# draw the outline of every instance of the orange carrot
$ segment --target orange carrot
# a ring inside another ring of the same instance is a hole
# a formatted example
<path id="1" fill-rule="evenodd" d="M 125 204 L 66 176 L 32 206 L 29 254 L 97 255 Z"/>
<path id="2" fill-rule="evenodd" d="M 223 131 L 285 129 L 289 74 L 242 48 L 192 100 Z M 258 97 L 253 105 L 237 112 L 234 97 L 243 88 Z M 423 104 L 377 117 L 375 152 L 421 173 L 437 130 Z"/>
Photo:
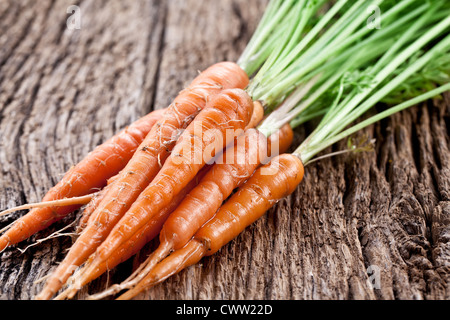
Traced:
<path id="1" fill-rule="evenodd" d="M 136 235 L 117 250 L 108 260 L 104 262 L 93 272 L 85 273 L 85 269 L 89 269 L 90 263 L 89 259 L 85 264 L 74 276 L 78 276 L 68 288 L 55 298 L 56 300 L 67 299 L 71 299 L 77 292 L 83 286 L 115 267 L 119 264 L 127 260 L 137 253 L 148 243 L 157 236 L 166 220 L 170 215 L 178 206 L 185 197 L 193 188 L 197 186 L 199 182 L 211 167 L 205 166 L 198 174 L 195 179 L 191 180 L 187 186 L 176 196 L 169 206 L 163 209 L 156 215 L 154 219 L 144 226 Z M 87 273 L 89 277 L 83 277 Z"/>
<path id="2" fill-rule="evenodd" d="M 100 191 L 99 191 L 97 195 L 94 197 L 92 199 L 87 205 L 84 209 L 81 216 L 76 229 L 76 234 L 80 234 L 86 227 L 91 216 L 93 211 L 94 211 L 100 202 L 104 197 L 104 196 L 108 189 L 108 186 L 107 186 Z"/>
<path id="3" fill-rule="evenodd" d="M 50 299 L 62 286 L 77 267 L 84 263 L 103 241 L 130 206 L 158 172 L 161 165 L 169 155 L 177 139 L 178 132 L 185 128 L 203 108 L 207 109 L 207 101 L 229 86 L 234 87 L 245 87 L 248 83 L 248 78 L 244 71 L 237 65 L 231 62 L 224 62 L 213 65 L 198 76 L 187 89 L 183 90 L 154 126 L 126 166 L 120 173 L 115 182 L 104 196 L 101 202 L 92 214 L 88 224 L 72 247 L 64 260 L 58 267 L 55 272 L 48 280 L 46 285 L 36 299 Z M 180 189 L 184 188 L 191 179 L 189 179 Z M 205 114 L 215 113 L 210 111 Z"/>
<path id="4" fill-rule="evenodd" d="M 253 113 L 250 121 L 246 128 L 246 129 L 255 128 L 260 123 L 264 116 L 264 109 L 260 101 L 254 101 Z"/>
<path id="5" fill-rule="evenodd" d="M 304 169 L 301 161 L 296 156 L 289 154 L 282 154 L 272 159 L 268 164 L 257 169 L 251 178 L 227 201 L 221 207 L 214 217 L 199 229 L 191 240 L 183 247 L 175 251 L 155 266 L 153 270 L 133 288 L 121 295 L 118 300 L 131 299 L 147 288 L 163 281 L 172 275 L 191 265 L 196 263 L 206 256 L 212 255 L 242 232 L 248 226 L 258 219 L 278 201 L 292 193 L 303 179 Z"/>
<path id="6" fill-rule="evenodd" d="M 294 133 L 289 123 L 287 123 L 268 138 L 268 145 L 267 149 L 268 151 L 269 159 L 274 157 L 280 154 L 287 152 L 291 146 L 294 138 Z"/>
<path id="7" fill-rule="evenodd" d="M 213 165 L 197 187 L 193 189 L 177 208 L 168 218 L 163 215 L 157 216 L 117 250 L 105 261 L 94 269 L 88 269 L 89 262 L 80 272 L 77 282 L 78 289 L 90 282 L 111 268 L 115 267 L 119 263 L 127 259 L 143 246 L 146 242 L 140 246 L 136 245 L 142 238 L 152 240 L 147 234 L 156 235 L 161 229 L 155 231 L 153 226 L 158 221 L 167 219 L 160 234 L 160 246 L 125 282 L 118 285 L 114 285 L 98 295 L 99 299 L 117 292 L 132 285 L 136 280 L 134 275 L 138 273 L 141 278 L 157 262 L 167 255 L 167 250 L 178 249 L 185 245 L 198 229 L 213 216 L 222 203 L 231 193 L 237 187 L 252 175 L 254 171 L 267 156 L 266 151 L 269 144 L 283 147 L 279 150 L 273 150 L 282 154 L 287 150 L 292 142 L 293 132 L 288 124 L 267 139 L 255 129 L 247 129 L 244 135 L 237 138 L 232 148 L 227 148 L 219 161 Z M 71 294 L 66 294 L 65 298 L 72 298 L 77 290 L 72 287 Z M 219 191 L 217 197 L 211 197 L 212 192 Z M 128 253 L 132 249 L 132 254 Z"/>
<path id="8" fill-rule="evenodd" d="M 160 234 L 160 244 L 158 248 L 145 263 L 144 271 L 139 272 L 140 276 L 147 272 L 158 262 L 168 255 L 170 251 L 178 249 L 184 246 L 201 226 L 211 218 L 234 189 L 244 183 L 267 156 L 267 138 L 256 129 L 247 129 L 245 133 L 237 138 L 233 146 L 228 147 L 217 162 L 211 168 L 195 189 L 192 190 L 165 222 Z M 140 280 L 132 275 L 123 284 L 112 286 L 103 295 L 110 295 L 131 286 Z M 81 284 L 85 285 L 90 278 L 81 279 Z M 117 251 L 112 256 L 117 255 Z"/>
<path id="9" fill-rule="evenodd" d="M 111 187 L 111 184 L 117 179 L 118 175 L 116 175 L 108 180 L 106 186 L 96 194 L 93 198 L 87 205 L 84 209 L 82 213 L 82 215 L 79 221 L 78 220 L 78 225 L 76 230 L 76 234 L 80 234 L 84 228 L 88 225 L 88 222 L 92 215 L 92 214 L 98 206 L 99 204 L 105 196 L 108 191 Z"/>
<path id="10" fill-rule="evenodd" d="M 212 107 L 203 110 L 181 136 L 172 153 L 161 170 L 148 187 L 141 194 L 121 221 L 116 225 L 108 238 L 97 251 L 102 258 L 107 258 L 116 246 L 121 244 L 133 236 L 133 232 L 141 227 L 150 220 L 154 213 L 165 207 L 171 200 L 198 172 L 204 165 L 213 159 L 215 155 L 215 149 L 209 154 L 205 154 L 206 147 L 215 144 L 217 135 L 221 135 L 221 150 L 231 142 L 227 129 L 234 132 L 245 129 L 250 120 L 253 109 L 253 102 L 246 92 L 240 89 L 230 89 L 222 92 L 213 98 L 209 103 Z M 217 130 L 214 135 L 210 134 L 213 130 Z M 201 132 L 196 131 L 200 128 Z"/>
<path id="11" fill-rule="evenodd" d="M 160 242 L 165 254 L 174 249 L 178 249 L 186 244 L 198 229 L 212 217 L 222 204 L 234 190 L 247 180 L 253 173 L 267 154 L 267 139 L 258 131 L 254 129 L 249 129 L 241 136 L 236 141 L 234 148 L 229 148 L 225 153 L 221 162 L 214 165 L 198 186 L 194 189 L 167 220 L 160 234 Z"/>
<path id="12" fill-rule="evenodd" d="M 98 146 L 79 163 L 68 171 L 59 183 L 49 190 L 43 199 L 43 202 L 76 197 L 83 196 L 93 192 L 103 187 L 108 179 L 116 174 L 123 168 L 146 135 L 161 116 L 164 110 L 159 110 L 150 113 L 138 120 L 128 127 L 104 143 Z M 0 252 L 8 246 L 16 244 L 26 239 L 37 232 L 43 230 L 53 223 L 59 220 L 80 207 L 80 205 L 74 206 L 35 208 L 16 221 L 8 231 L 0 237 Z"/>
<path id="13" fill-rule="evenodd" d="M 98 248 L 91 266 L 95 271 L 96 265 L 100 264 L 108 258 L 147 223 L 162 209 L 167 206 L 186 184 L 195 177 L 199 170 L 215 157 L 214 149 L 209 155 L 205 156 L 204 150 L 215 142 L 217 137 L 209 133 L 214 129 L 223 138 L 221 142 L 221 150 L 235 138 L 226 133 L 230 129 L 234 132 L 244 129 L 249 122 L 253 111 L 253 102 L 246 92 L 240 89 L 229 89 L 222 92 L 207 103 L 211 106 L 201 112 L 181 136 L 173 151 L 158 174 L 146 189 L 142 192 L 126 214 L 114 227 L 110 234 Z M 198 132 L 199 125 L 202 131 Z"/>

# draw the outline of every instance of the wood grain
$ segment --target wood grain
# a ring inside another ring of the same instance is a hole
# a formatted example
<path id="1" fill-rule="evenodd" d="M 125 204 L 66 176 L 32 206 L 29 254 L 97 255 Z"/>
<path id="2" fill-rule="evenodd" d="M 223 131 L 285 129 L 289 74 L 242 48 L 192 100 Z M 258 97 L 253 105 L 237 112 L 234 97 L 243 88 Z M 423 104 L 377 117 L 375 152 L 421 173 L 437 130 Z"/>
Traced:
<path id="1" fill-rule="evenodd" d="M 307 167 L 305 179 L 294 194 L 280 202 L 263 217 L 215 255 L 205 259 L 142 295 L 140 299 L 435 299 L 450 299 L 450 95 L 443 100 L 434 100 L 396 115 L 359 133 L 377 140 L 375 151 L 326 159 Z M 265 7 L 266 0 L 196 0 L 140 1 L 56 0 L 28 1 L 2 0 L 0 7 L 0 58 L 0 210 L 24 203 L 39 201 L 67 170 L 96 146 L 133 121 L 151 110 L 165 107 L 197 72 L 218 61 L 237 59 L 248 41 Z M 22 253 L 13 247 L 0 254 L 0 299 L 31 300 L 44 284 L 34 282 L 53 270 L 71 245 L 71 237 L 59 237 L 31 247 Z M 149 243 L 141 253 L 97 280 L 76 297 L 80 299 L 126 277 L 157 244 Z M 75 219 L 76 213 L 19 245 L 22 249 L 60 229 Z M 68 7 L 75 4 L 81 8 L 81 30 L 69 30 L 66 25 Z M 305 127 L 296 131 L 296 141 L 300 142 L 311 128 Z M 0 228 L 12 222 L 15 216 L 0 217 Z M 331 149 L 338 150 L 346 146 L 342 141 Z"/>

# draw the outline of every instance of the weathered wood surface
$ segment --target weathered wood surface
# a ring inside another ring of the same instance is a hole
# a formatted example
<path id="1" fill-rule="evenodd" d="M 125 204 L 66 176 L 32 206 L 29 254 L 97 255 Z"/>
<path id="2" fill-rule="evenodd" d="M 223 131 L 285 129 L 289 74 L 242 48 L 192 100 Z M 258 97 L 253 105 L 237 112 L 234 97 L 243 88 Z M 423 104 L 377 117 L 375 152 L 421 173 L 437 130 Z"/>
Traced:
<path id="1" fill-rule="evenodd" d="M 375 152 L 342 156 L 317 162 L 308 167 L 304 181 L 294 194 L 284 200 L 217 254 L 186 270 L 142 295 L 142 299 L 450 299 L 450 95 L 442 101 L 433 101 L 406 111 L 367 129 L 360 133 L 377 139 Z M 218 60 L 236 60 L 250 37 L 264 9 L 265 0 L 189 0 L 109 1 L 87 0 L 80 1 L 58 0 L 29 1 L 0 0 L 0 17 L 0 210 L 20 204 L 39 201 L 67 170 L 97 145 L 134 120 L 155 108 L 164 108 L 196 73 Z M 31 247 L 23 253 L 12 247 L 0 254 L 0 299 L 32 299 L 44 283 L 33 283 L 53 270 L 71 244 L 71 237 L 60 237 Z M 79 299 L 106 286 L 107 281 L 120 281 L 155 247 L 156 242 L 148 245 L 142 253 L 99 279 L 78 295 Z M 80 5 L 82 22 L 81 30 L 70 30 L 66 27 L 67 9 L 72 4 Z M 17 246 L 23 248 L 61 228 L 74 219 L 73 215 Z M 12 216 L 0 218 L 0 228 L 14 220 Z M 298 142 L 304 137 L 308 127 L 297 131 Z M 344 142 L 335 146 L 336 150 L 345 146 Z"/>

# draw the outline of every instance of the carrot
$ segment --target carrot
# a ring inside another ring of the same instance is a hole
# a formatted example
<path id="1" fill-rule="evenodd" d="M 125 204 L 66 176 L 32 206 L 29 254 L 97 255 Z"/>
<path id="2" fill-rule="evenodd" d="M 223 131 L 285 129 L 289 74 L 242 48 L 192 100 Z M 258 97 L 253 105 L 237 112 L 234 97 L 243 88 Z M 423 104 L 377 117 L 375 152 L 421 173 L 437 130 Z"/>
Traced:
<path id="1" fill-rule="evenodd" d="M 77 234 L 80 234 L 85 227 L 87 226 L 92 214 L 98 206 L 99 204 L 105 196 L 108 191 L 111 187 L 111 184 L 117 179 L 118 175 L 116 175 L 108 180 L 106 186 L 96 194 L 83 210 L 82 215 L 78 222 L 78 225 L 76 231 Z"/>
<path id="2" fill-rule="evenodd" d="M 154 219 L 144 226 L 136 235 L 117 250 L 108 260 L 104 262 L 93 271 L 89 270 L 90 264 L 90 260 L 88 260 L 82 268 L 73 276 L 76 279 L 72 281 L 67 281 L 72 284 L 64 291 L 55 298 L 55 300 L 70 299 L 75 295 L 78 290 L 89 282 L 100 276 L 105 272 L 112 269 L 119 264 L 127 260 L 137 253 L 148 243 L 156 237 L 160 231 L 164 223 L 171 213 L 178 207 L 181 202 L 190 191 L 197 186 L 199 182 L 209 170 L 211 166 L 205 166 L 198 174 L 195 179 L 191 180 L 187 186 L 176 196 L 169 206 L 161 210 Z M 84 275 L 88 275 L 88 277 L 83 277 Z"/>
<path id="3" fill-rule="evenodd" d="M 303 164 L 297 156 L 289 154 L 282 154 L 274 158 L 267 164 L 257 169 L 251 178 L 227 201 L 222 205 L 216 215 L 198 230 L 192 239 L 183 247 L 179 248 L 155 266 L 155 268 L 134 287 L 119 297 L 119 300 L 131 299 L 147 288 L 163 281 L 172 275 L 191 265 L 196 263 L 206 256 L 212 255 L 242 232 L 248 226 L 258 219 L 278 201 L 292 193 L 302 181 L 304 172 Z"/>
<path id="4" fill-rule="evenodd" d="M 160 246 L 148 259 L 144 264 L 148 266 L 144 270 L 150 270 L 154 264 L 166 256 L 168 250 L 177 249 L 185 244 L 202 225 L 213 216 L 224 200 L 231 194 L 232 190 L 242 184 L 254 171 L 261 163 L 265 163 L 265 158 L 274 156 L 287 151 L 293 140 L 293 131 L 288 124 L 267 139 L 255 129 L 247 129 L 244 135 L 238 137 L 231 149 L 226 149 L 225 153 L 221 155 L 222 160 L 215 163 L 196 188 L 191 192 L 168 218 L 160 215 L 151 220 L 151 224 L 147 224 L 133 237 L 124 244 L 109 258 L 101 264 L 89 269 L 87 264 L 79 273 L 77 284 L 79 289 L 105 272 L 108 268 L 112 268 L 132 255 L 126 254 L 131 248 L 138 250 L 143 246 L 135 246 L 143 237 L 151 241 L 151 238 L 145 234 L 157 235 L 152 225 L 156 223 L 155 220 L 167 219 L 160 233 Z M 138 273 L 142 275 L 147 271 L 140 272 L 136 270 L 123 284 L 113 286 L 99 295 L 100 298 L 118 292 L 134 283 L 134 274 Z M 270 145 L 279 146 L 283 149 L 274 149 L 275 155 L 266 154 Z M 217 197 L 211 197 L 212 192 L 221 190 Z M 72 298 L 77 289 L 72 289 L 72 293 L 64 296 Z M 226 159 L 233 159 L 233 161 L 226 162 Z M 127 282 L 132 280 L 131 284 Z"/>
<path id="5" fill-rule="evenodd" d="M 196 188 L 192 190 L 165 222 L 160 234 L 160 244 L 157 250 L 151 255 L 146 263 L 145 270 L 151 269 L 155 264 L 168 255 L 170 251 L 184 246 L 200 227 L 210 219 L 233 190 L 244 182 L 252 175 L 254 171 L 267 156 L 267 138 L 256 129 L 247 129 L 245 133 L 237 138 L 233 146 L 225 150 L 218 162 L 214 164 Z M 130 286 L 140 279 L 127 280 L 125 283 L 111 287 L 107 294 L 118 291 Z M 84 285 L 87 283 L 85 279 L 80 284 Z M 216 196 L 211 197 L 212 193 Z"/>
<path id="6" fill-rule="evenodd" d="M 167 217 L 174 210 L 162 210 L 158 216 L 152 219 L 152 223 L 144 226 L 137 234 L 118 250 L 114 254 L 111 258 L 106 261 L 94 271 L 87 272 L 88 276 L 79 280 L 78 285 L 83 286 L 90 282 L 104 273 L 108 269 L 113 268 L 133 255 L 155 236 L 161 231 L 161 221 L 165 221 Z M 259 150 L 258 155 L 264 155 L 267 148 L 261 141 L 255 141 L 257 144 L 249 144 L 251 151 L 248 149 L 236 148 L 242 144 L 239 142 L 235 143 L 233 152 L 228 153 L 235 157 L 233 164 L 237 164 L 237 159 L 255 159 L 256 150 L 253 150 L 258 146 L 262 147 Z M 260 102 L 254 101 L 253 114 L 249 124 L 247 125 L 246 134 L 239 137 L 240 140 L 250 142 L 254 140 L 250 136 L 256 137 L 256 130 L 250 129 L 256 126 L 261 120 L 264 114 L 264 110 Z M 292 130 L 287 124 L 288 130 L 286 128 L 272 135 L 267 141 L 269 147 L 271 143 L 280 146 L 280 142 L 274 142 L 279 138 L 282 146 L 289 146 L 292 142 Z M 218 170 L 222 171 L 225 177 L 227 173 L 232 175 L 231 179 L 236 179 L 243 180 L 249 173 L 253 173 L 253 169 L 248 169 L 245 175 L 234 172 L 226 172 L 222 167 L 230 167 L 226 164 L 221 163 L 215 165 L 212 170 L 214 170 L 214 175 L 210 173 L 207 175 L 209 179 L 218 175 Z M 80 220 L 79 232 L 86 226 L 89 215 L 95 206 L 104 194 L 106 187 L 88 204 L 83 217 L 84 220 Z M 237 151 L 244 151 L 253 155 L 237 155 Z M 198 184 L 197 180 L 204 176 L 204 173 L 199 173 L 194 181 Z M 191 190 L 192 188 L 185 187 L 182 198 L 186 194 L 186 190 Z M 189 194 L 190 199 L 197 199 L 191 194 Z M 201 184 L 205 183 L 208 178 L 204 178 Z M 79 274 L 83 275 L 83 270 L 79 270 Z M 231 156 L 224 155 L 225 160 Z M 210 167 L 204 168 L 206 172 Z M 89 260 L 84 268 L 89 265 Z M 73 290 L 72 295 L 77 291 Z M 242 167 L 239 172 L 243 172 Z M 132 251 L 126 248 L 132 248 Z M 228 171 L 233 171 L 229 168 Z"/>
<path id="7" fill-rule="evenodd" d="M 160 246 L 142 265 L 146 265 L 145 270 L 141 271 L 145 266 L 141 267 L 123 283 L 112 286 L 107 290 L 99 294 L 99 298 L 114 294 L 136 282 L 134 275 L 138 273 L 141 276 L 151 269 L 153 265 L 167 255 L 168 251 L 182 247 L 206 221 L 212 217 L 225 199 L 230 195 L 232 191 L 252 175 L 254 171 L 264 160 L 268 156 L 266 153 L 267 145 L 279 145 L 283 148 L 279 152 L 284 153 L 292 142 L 293 132 L 288 124 L 267 139 L 255 129 L 247 129 L 244 135 L 238 137 L 235 142 L 233 148 L 227 148 L 221 156 L 221 160 L 214 164 L 199 184 L 168 217 L 162 219 L 167 219 L 160 233 Z M 101 264 L 89 269 L 85 265 L 85 270 L 81 270 L 76 285 L 80 288 L 104 273 L 109 268 L 113 268 L 119 263 L 130 257 L 125 253 L 131 249 L 139 250 L 136 245 L 143 237 L 152 240 L 146 234 L 150 233 L 152 236 L 157 234 L 151 224 L 147 224 L 132 238 L 115 251 L 113 255 Z M 164 215 L 160 215 L 151 220 L 152 225 L 161 219 Z M 72 298 L 77 289 L 72 289 L 72 293 L 64 296 Z M 211 197 L 212 193 L 219 190 L 216 197 Z M 226 159 L 233 159 L 227 163 Z"/>
<path id="8" fill-rule="evenodd" d="M 248 78 L 244 71 L 237 65 L 231 62 L 222 62 L 212 66 L 199 75 L 188 88 L 184 89 L 162 116 L 152 129 L 114 183 L 108 191 L 90 218 L 88 224 L 72 247 L 64 260 L 58 267 L 55 272 L 48 280 L 46 285 L 36 299 L 50 299 L 62 286 L 76 268 L 86 261 L 103 241 L 130 206 L 158 172 L 162 163 L 168 157 L 177 138 L 177 133 L 192 121 L 195 116 L 205 107 L 206 115 L 215 114 L 216 107 L 207 112 L 208 105 L 217 107 L 207 101 L 228 87 L 245 87 L 248 83 Z M 245 124 L 249 123 L 250 113 L 247 118 Z M 252 105 L 246 112 L 252 112 Z M 179 189 L 181 190 L 190 180 Z"/>
<path id="9" fill-rule="evenodd" d="M 43 202 L 82 196 L 86 195 L 104 186 L 109 178 L 116 174 L 123 168 L 146 135 L 162 114 L 164 110 L 158 110 L 152 112 L 138 120 L 122 131 L 102 144 L 98 146 L 79 163 L 68 171 L 59 183 L 49 190 L 43 199 Z M 7 247 L 18 243 L 26 239 L 37 232 L 42 230 L 77 209 L 79 205 L 74 206 L 54 207 L 37 208 L 32 210 L 28 213 L 16 221 L 8 231 L 0 237 L 0 252 Z"/>
<path id="10" fill-rule="evenodd" d="M 76 229 L 76 233 L 79 234 L 85 229 L 92 214 L 94 212 L 98 205 L 104 197 L 108 189 L 108 186 L 107 186 L 103 189 L 94 197 L 92 199 L 87 205 L 84 209 L 81 216 Z"/>
<path id="11" fill-rule="evenodd" d="M 280 154 L 286 153 L 291 146 L 294 138 L 294 132 L 290 124 L 287 123 L 274 133 L 269 136 L 268 141 L 268 145 L 267 147 L 269 159 L 274 157 Z"/>
<path id="12" fill-rule="evenodd" d="M 113 268 L 118 264 L 126 260 L 133 255 L 148 242 L 154 238 L 159 232 L 161 228 L 161 221 L 165 221 L 167 217 L 173 210 L 164 209 L 154 220 L 152 224 L 144 226 L 143 231 L 139 232 L 138 236 L 128 241 L 126 247 L 129 248 L 133 248 L 133 250 L 126 250 L 122 247 L 118 252 L 113 255 L 113 259 L 110 259 L 99 268 L 86 279 L 80 279 L 81 286 L 83 286 L 105 272 L 109 268 Z M 98 204 L 102 199 L 107 191 L 105 188 L 90 202 L 84 211 L 83 216 L 78 226 L 77 233 L 81 232 L 88 223 L 89 217 Z M 259 101 L 255 101 L 254 104 L 252 117 L 246 128 L 246 130 L 256 127 L 261 121 L 264 115 L 264 109 L 262 105 Z M 290 144 L 291 141 L 285 141 L 286 144 Z M 199 179 L 200 174 L 195 178 Z M 181 195 L 177 198 L 181 200 Z M 289 140 L 289 136 L 285 138 Z M 72 290 L 72 295 L 75 293 Z M 184 189 L 191 189 L 187 187 Z M 82 274 L 83 270 L 79 272 Z M 186 192 L 182 192 L 184 195 Z"/>
<path id="13" fill-rule="evenodd" d="M 143 278 L 138 284 L 118 297 L 117 300 L 130 300 L 142 292 L 162 282 L 186 268 L 199 262 L 206 254 L 207 249 L 203 245 L 203 244 L 196 239 L 191 239 L 186 246 L 172 253 L 153 268 L 150 273 Z M 94 295 L 93 297 L 89 297 L 89 299 L 98 299 Z"/>
<path id="14" fill-rule="evenodd" d="M 121 244 L 133 236 L 133 232 L 141 227 L 150 220 L 153 215 L 170 202 L 172 197 L 178 193 L 197 173 L 204 165 L 214 158 L 215 154 L 213 149 L 210 155 L 204 152 L 207 146 L 215 145 L 217 135 L 207 134 L 213 132 L 224 137 L 221 142 L 221 150 L 231 142 L 227 130 L 237 131 L 245 128 L 249 122 L 253 111 L 253 102 L 246 92 L 240 89 L 230 89 L 224 91 L 212 99 L 209 103 L 212 107 L 203 110 L 181 136 L 172 153 L 159 173 L 147 188 L 141 194 L 121 221 L 116 225 L 106 241 L 102 245 L 97 252 L 101 258 L 106 258 L 113 252 L 115 247 Z"/>
<path id="15" fill-rule="evenodd" d="M 246 128 L 246 129 L 255 128 L 262 120 L 264 116 L 264 109 L 260 101 L 254 101 L 253 113 L 250 121 Z"/>
<path id="16" fill-rule="evenodd" d="M 248 129 L 246 133 L 238 138 L 233 148 L 229 148 L 224 155 L 225 162 L 215 164 L 201 182 L 188 196 L 171 215 L 166 222 L 160 234 L 160 240 L 162 253 L 160 258 L 168 254 L 169 251 L 178 249 L 185 245 L 198 229 L 212 217 L 220 207 L 225 200 L 230 196 L 234 189 L 242 185 L 256 170 L 267 155 L 267 139 L 257 129 Z M 232 157 L 234 157 L 232 161 L 226 161 Z M 216 196 L 211 197 L 212 193 Z"/>
<path id="17" fill-rule="evenodd" d="M 240 89 L 225 90 L 208 102 L 209 106 L 203 110 L 181 136 L 173 151 L 157 175 L 147 188 L 142 192 L 126 214 L 114 227 L 110 234 L 98 248 L 91 266 L 93 269 L 108 258 L 147 223 L 153 219 L 158 212 L 168 205 L 172 200 L 189 181 L 193 179 L 201 168 L 215 157 L 214 149 L 209 156 L 204 156 L 204 150 L 215 142 L 216 136 L 207 133 L 214 129 L 222 136 L 221 149 L 229 144 L 232 137 L 226 132 L 230 129 L 234 132 L 244 129 L 248 124 L 253 112 L 253 102 L 246 92 Z M 199 126 L 201 126 L 202 134 L 197 132 Z"/>

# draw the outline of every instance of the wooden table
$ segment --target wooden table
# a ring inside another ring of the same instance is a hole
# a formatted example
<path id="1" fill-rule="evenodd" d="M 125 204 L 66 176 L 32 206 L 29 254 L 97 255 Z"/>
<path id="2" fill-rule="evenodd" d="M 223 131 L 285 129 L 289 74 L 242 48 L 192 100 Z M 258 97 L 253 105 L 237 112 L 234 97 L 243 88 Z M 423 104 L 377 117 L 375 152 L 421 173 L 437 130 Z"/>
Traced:
<path id="1" fill-rule="evenodd" d="M 281 201 L 263 217 L 215 255 L 205 259 L 142 295 L 140 299 L 449 299 L 450 292 L 450 95 L 441 100 L 434 100 L 396 115 L 363 131 L 358 135 L 377 139 L 375 151 L 341 156 L 323 160 L 307 167 L 305 179 L 293 195 Z M 53 0 L 31 1 L 1 0 L 0 8 L 0 209 L 40 200 L 47 190 L 56 183 L 69 168 L 83 158 L 89 151 L 134 120 L 154 109 L 164 108 L 197 72 L 218 61 L 237 59 L 251 36 L 265 7 L 266 0 L 153 0 L 145 1 Z M 73 239 L 67 236 L 49 240 L 31 247 L 22 253 L 13 247 L 0 254 L 0 299 L 32 299 L 44 283 L 33 283 L 52 271 L 63 258 Z M 104 288 L 108 281 L 115 282 L 125 278 L 156 245 L 152 241 L 141 253 L 97 280 L 79 294 L 78 299 Z M 22 249 L 60 229 L 75 219 L 72 215 L 19 245 Z M 81 29 L 68 28 L 66 21 L 75 18 L 68 8 L 75 3 L 80 9 Z M 297 131 L 296 141 L 300 142 L 311 128 L 305 127 Z M 13 221 L 15 215 L 0 218 L 0 228 Z M 345 140 L 327 151 L 340 150 L 346 146 Z"/>

